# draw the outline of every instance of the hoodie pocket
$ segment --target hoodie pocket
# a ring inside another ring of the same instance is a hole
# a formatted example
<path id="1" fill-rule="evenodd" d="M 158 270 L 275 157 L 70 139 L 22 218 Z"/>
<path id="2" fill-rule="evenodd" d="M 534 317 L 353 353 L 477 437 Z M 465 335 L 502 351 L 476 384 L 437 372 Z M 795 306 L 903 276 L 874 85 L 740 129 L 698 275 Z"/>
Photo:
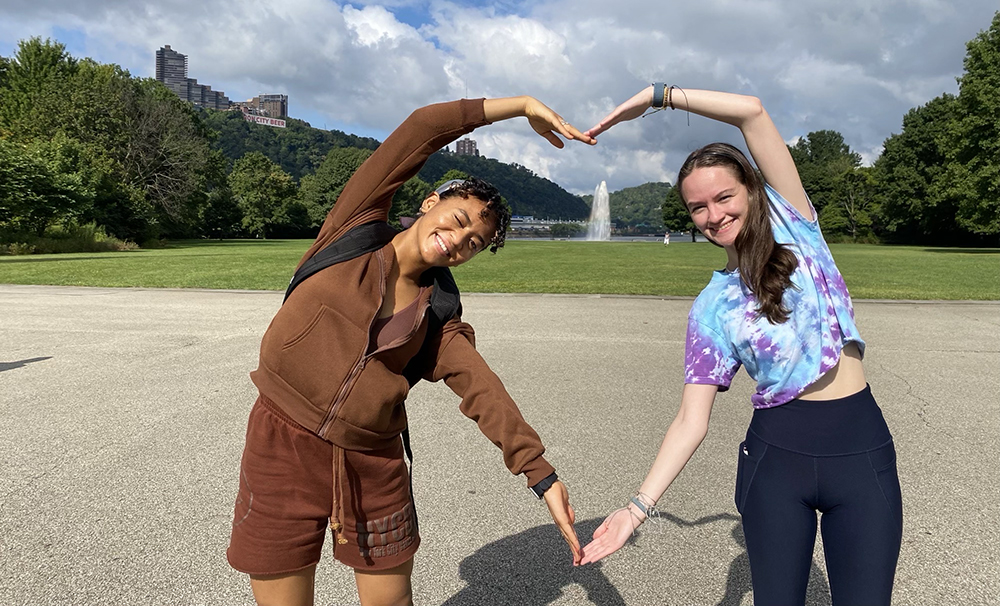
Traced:
<path id="1" fill-rule="evenodd" d="M 336 310 L 321 304 L 311 319 L 288 339 L 282 345 L 276 370 L 283 380 L 318 408 L 325 409 L 331 404 L 337 392 L 361 355 L 367 341 L 365 333 Z"/>

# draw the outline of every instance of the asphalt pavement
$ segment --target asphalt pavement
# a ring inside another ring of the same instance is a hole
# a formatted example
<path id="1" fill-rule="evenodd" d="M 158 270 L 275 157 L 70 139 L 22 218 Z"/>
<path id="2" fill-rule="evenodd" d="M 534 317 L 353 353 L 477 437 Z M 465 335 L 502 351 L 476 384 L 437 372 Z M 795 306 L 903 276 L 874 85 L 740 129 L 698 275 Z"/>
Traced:
<path id="1" fill-rule="evenodd" d="M 252 605 L 247 577 L 231 569 L 225 560 L 247 415 L 257 393 L 247 375 L 255 367 L 260 338 L 282 299 L 278 292 L 78 288 L 0 285 L 0 605 Z M 642 604 L 736 606 L 752 604 L 747 559 L 733 496 L 738 445 L 750 419 L 752 382 L 742 371 L 731 390 L 717 398 L 708 439 L 660 502 L 663 518 L 645 526 L 630 545 L 599 564 L 576 569 L 544 506 L 504 466 L 499 452 L 458 409 L 458 399 L 439 383 L 418 385 L 407 402 L 415 456 L 414 481 L 423 542 L 415 560 L 414 583 L 416 604 L 487 605 Z M 868 345 L 865 370 L 896 440 L 904 504 L 904 534 L 893 603 L 995 605 L 1000 591 L 1000 303 L 856 301 L 856 318 Z M 465 318 L 476 327 L 478 347 L 547 445 L 547 455 L 569 487 L 582 539 L 636 491 L 679 404 L 688 298 L 464 294 Z M 317 575 L 317 605 L 357 605 L 351 571 L 334 561 L 327 545 Z M 819 540 L 807 603 L 831 605 Z"/>

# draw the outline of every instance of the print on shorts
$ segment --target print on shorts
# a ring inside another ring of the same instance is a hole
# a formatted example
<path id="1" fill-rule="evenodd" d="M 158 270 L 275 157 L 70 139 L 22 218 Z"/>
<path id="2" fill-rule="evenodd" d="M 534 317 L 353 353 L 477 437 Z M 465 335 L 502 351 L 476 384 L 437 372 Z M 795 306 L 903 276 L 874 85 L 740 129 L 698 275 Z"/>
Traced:
<path id="1" fill-rule="evenodd" d="M 396 555 L 410 546 L 414 540 L 414 513 L 412 503 L 408 503 L 400 510 L 389 515 L 362 523 L 356 523 L 360 556 L 367 558 L 378 558 Z"/>
<path id="2" fill-rule="evenodd" d="M 235 507 L 235 512 L 233 526 L 235 528 L 244 522 L 251 513 L 253 500 L 253 494 L 250 488 L 245 471 L 241 463 L 240 476 L 240 485 Z M 242 508 L 245 508 L 245 512 L 241 513 Z"/>

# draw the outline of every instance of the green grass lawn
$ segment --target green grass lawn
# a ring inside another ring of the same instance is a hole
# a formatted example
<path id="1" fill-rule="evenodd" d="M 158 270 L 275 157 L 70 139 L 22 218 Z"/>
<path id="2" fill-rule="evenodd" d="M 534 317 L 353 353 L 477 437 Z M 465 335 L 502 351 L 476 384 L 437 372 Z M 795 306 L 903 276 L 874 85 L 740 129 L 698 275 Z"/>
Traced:
<path id="1" fill-rule="evenodd" d="M 599 293 L 603 294 L 696 295 L 708 281 L 711 271 L 725 265 L 725 253 L 711 244 L 676 242 L 669 246 L 645 242 L 511 241 L 496 255 L 485 253 L 454 271 L 461 290 L 471 292 Z M 284 290 L 294 267 L 311 242 L 304 240 L 276 240 L 268 241 L 181 241 L 162 249 L 125 252 L 0 257 L 0 283 L 128 287 L 161 287 Z M 1000 300 L 1000 249 L 958 249 L 837 244 L 830 246 L 853 296 L 859 299 L 943 299 Z"/>

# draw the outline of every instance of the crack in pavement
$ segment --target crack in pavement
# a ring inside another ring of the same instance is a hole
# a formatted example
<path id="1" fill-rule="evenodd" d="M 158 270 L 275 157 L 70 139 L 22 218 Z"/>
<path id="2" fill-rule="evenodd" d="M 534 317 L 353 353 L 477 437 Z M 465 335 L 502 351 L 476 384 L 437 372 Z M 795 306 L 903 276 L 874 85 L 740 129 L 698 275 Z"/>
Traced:
<path id="1" fill-rule="evenodd" d="M 941 429 L 934 426 L 927 417 L 927 409 L 934 403 L 916 394 L 912 385 L 902 376 L 890 370 L 882 364 L 878 364 L 879 369 L 904 383 L 906 389 L 905 396 L 910 396 L 917 400 L 922 404 L 917 412 L 917 416 L 921 419 L 927 428 L 939 431 L 950 438 L 955 439 L 957 437 L 945 429 Z"/>

